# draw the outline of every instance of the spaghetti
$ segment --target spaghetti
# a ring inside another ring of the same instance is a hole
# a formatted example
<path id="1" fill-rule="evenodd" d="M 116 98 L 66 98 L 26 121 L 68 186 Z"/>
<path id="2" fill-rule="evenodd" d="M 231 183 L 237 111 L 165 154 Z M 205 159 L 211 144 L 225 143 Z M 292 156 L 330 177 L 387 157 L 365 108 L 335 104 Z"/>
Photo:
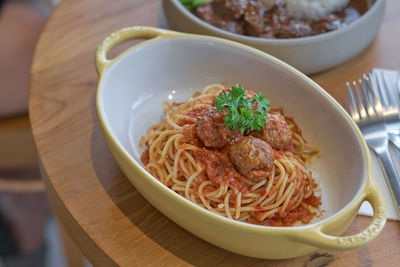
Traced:
<path id="1" fill-rule="evenodd" d="M 182 103 L 163 102 L 164 120 L 148 128 L 146 135 L 141 138 L 139 145 L 147 148 L 142 155 L 141 160 L 147 170 L 155 177 L 172 190 L 202 207 L 226 217 L 250 223 L 274 226 L 290 226 L 296 223 L 309 223 L 317 213 L 322 200 L 314 194 L 318 187 L 310 173 L 305 167 L 305 160 L 319 151 L 306 145 L 299 128 L 292 118 L 284 117 L 282 110 L 278 109 L 271 110 L 269 117 L 280 116 L 285 120 L 275 125 L 279 133 L 286 132 L 278 127 L 287 127 L 288 141 L 284 148 L 274 144 L 273 150 L 265 141 L 258 138 L 263 138 L 263 130 L 256 132 L 249 132 L 231 131 L 215 123 L 221 120 L 217 111 L 213 110 L 216 97 L 225 88 L 217 83 L 206 87 L 201 93 L 196 93 L 188 100 Z M 254 162 L 258 164 L 260 157 L 263 162 L 271 162 L 270 168 L 259 167 L 249 170 Z M 208 137 L 213 133 L 222 134 L 222 143 L 215 143 L 214 136 Z M 212 126 L 201 121 L 204 116 L 209 116 L 212 112 Z M 249 148 L 251 151 L 250 156 L 241 157 Z M 272 144 L 274 135 L 270 134 L 268 141 Z M 251 158 L 254 154 L 259 158 Z M 202 129 L 205 125 L 210 128 Z M 243 161 L 244 165 L 240 166 Z"/>

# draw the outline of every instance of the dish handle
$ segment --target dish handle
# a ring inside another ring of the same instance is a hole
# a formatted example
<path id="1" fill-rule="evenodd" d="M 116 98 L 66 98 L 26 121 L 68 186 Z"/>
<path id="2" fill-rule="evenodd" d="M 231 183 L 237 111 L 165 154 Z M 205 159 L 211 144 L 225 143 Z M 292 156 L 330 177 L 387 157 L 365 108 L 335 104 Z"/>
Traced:
<path id="1" fill-rule="evenodd" d="M 309 245 L 319 248 L 331 250 L 345 250 L 358 248 L 368 243 L 377 237 L 382 230 L 386 222 L 386 210 L 384 200 L 376 188 L 376 185 L 369 185 L 358 200 L 355 205 L 358 210 L 364 200 L 369 202 L 373 208 L 373 218 L 370 225 L 360 233 L 348 236 L 337 236 L 326 234 L 322 231 L 321 227 L 316 228 L 312 228 L 308 231 L 301 233 L 295 237 L 296 240 Z"/>
<path id="2" fill-rule="evenodd" d="M 107 59 L 107 54 L 111 48 L 123 42 L 128 40 L 139 39 L 148 39 L 159 38 L 174 35 L 178 35 L 180 34 L 175 32 L 152 27 L 134 26 L 121 29 L 112 33 L 103 40 L 98 47 L 96 53 L 96 67 L 99 74 L 102 74 L 107 67 L 114 61 Z"/>

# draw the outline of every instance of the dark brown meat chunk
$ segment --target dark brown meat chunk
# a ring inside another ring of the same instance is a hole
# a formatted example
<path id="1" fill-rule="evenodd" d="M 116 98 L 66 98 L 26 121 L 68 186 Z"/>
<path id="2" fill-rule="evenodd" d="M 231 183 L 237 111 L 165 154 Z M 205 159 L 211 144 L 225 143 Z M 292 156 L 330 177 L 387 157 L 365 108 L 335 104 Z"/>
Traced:
<path id="1" fill-rule="evenodd" d="M 288 14 L 287 13 L 286 4 L 281 1 L 276 1 L 275 3 L 265 14 L 266 23 L 270 25 L 272 27 L 276 27 L 280 25 L 281 24 L 287 24 L 289 20 Z"/>
<path id="2" fill-rule="evenodd" d="M 219 28 L 233 33 L 244 34 L 244 30 L 242 25 L 238 22 L 233 20 L 221 19 L 219 20 L 215 20 L 213 24 L 215 26 Z"/>
<path id="3" fill-rule="evenodd" d="M 201 19 L 217 27 L 234 33 L 265 38 L 297 38 L 325 33 L 339 29 L 349 24 L 360 17 L 363 12 L 352 0 L 350 5 L 341 11 L 333 13 L 321 19 L 314 21 L 289 17 L 286 5 L 283 0 L 276 0 L 273 6 L 267 9 L 258 0 L 214 0 L 199 6 L 194 13 Z"/>
<path id="4" fill-rule="evenodd" d="M 244 13 L 247 7 L 249 0 L 215 0 L 211 2 L 212 6 L 216 13 L 217 13 L 224 17 L 229 17 L 233 19 L 237 19 L 243 16 Z"/>
<path id="5" fill-rule="evenodd" d="M 248 33 L 249 35 L 256 36 L 260 36 L 265 35 L 271 31 L 271 27 L 270 27 L 264 23 L 264 21 L 265 7 L 259 2 L 253 0 L 249 1 L 249 2 L 244 14 L 245 29 Z"/>
<path id="6" fill-rule="evenodd" d="M 291 21 L 288 25 L 282 25 L 276 35 L 277 38 L 296 38 L 308 36 L 310 35 L 312 30 L 309 24 L 302 22 Z"/>
<path id="7" fill-rule="evenodd" d="M 205 3 L 197 8 L 195 13 L 198 17 L 204 21 L 213 25 L 221 29 L 235 33 L 241 34 L 245 34 L 242 26 L 240 22 L 233 19 L 229 17 L 225 17 L 215 12 L 213 8 L 211 3 Z"/>
<path id="8" fill-rule="evenodd" d="M 339 29 L 340 28 L 342 23 L 341 22 L 339 18 L 335 15 L 331 14 L 332 15 L 327 16 L 316 21 L 311 24 L 312 30 L 312 35 L 315 35 L 320 34 Z"/>
<path id="9" fill-rule="evenodd" d="M 224 112 L 218 112 L 216 107 L 213 107 L 202 110 L 199 115 L 196 127 L 197 136 L 199 137 L 206 147 L 221 148 L 228 144 L 232 144 L 244 136 L 239 130 L 233 131 L 225 127 L 225 122 L 224 118 L 225 114 Z"/>
<path id="10" fill-rule="evenodd" d="M 351 23 L 360 17 L 360 14 L 355 8 L 351 7 L 346 7 L 342 12 L 334 14 L 331 14 L 325 17 L 315 21 L 311 23 L 312 31 L 312 35 L 315 35 L 324 33 L 340 29 L 346 25 Z"/>
<path id="11" fill-rule="evenodd" d="M 250 178 L 265 178 L 273 168 L 274 160 L 274 151 L 270 145 L 266 142 L 260 139 L 250 136 L 246 136 L 230 147 L 229 152 L 229 156 L 236 168 L 239 173 Z"/>
<path id="12" fill-rule="evenodd" d="M 292 142 L 292 138 L 293 134 L 289 128 L 283 116 L 279 114 L 269 114 L 265 126 L 258 132 L 253 132 L 252 135 L 260 138 L 268 143 L 275 149 L 279 150 L 283 150 L 287 148 Z"/>

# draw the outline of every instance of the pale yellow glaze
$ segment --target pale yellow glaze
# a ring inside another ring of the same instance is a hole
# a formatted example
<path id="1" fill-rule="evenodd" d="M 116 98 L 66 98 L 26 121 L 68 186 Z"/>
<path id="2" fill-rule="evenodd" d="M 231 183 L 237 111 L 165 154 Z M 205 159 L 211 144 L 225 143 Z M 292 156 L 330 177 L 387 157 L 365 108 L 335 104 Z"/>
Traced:
<path id="1" fill-rule="evenodd" d="M 96 101 L 98 118 L 106 141 L 111 151 L 122 170 L 137 189 L 150 202 L 168 217 L 189 231 L 210 242 L 225 249 L 244 255 L 261 258 L 278 259 L 297 257 L 311 252 L 319 248 L 334 250 L 344 250 L 358 248 L 372 241 L 382 230 L 386 221 L 386 211 L 384 201 L 371 176 L 371 157 L 367 146 L 358 127 L 352 122 L 354 132 L 362 142 L 366 157 L 368 178 L 364 187 L 353 201 L 334 216 L 320 222 L 309 225 L 292 227 L 265 227 L 232 221 L 212 213 L 185 200 L 165 187 L 141 168 L 131 158 L 119 145 L 110 132 L 104 119 L 100 99 L 100 91 L 103 75 L 111 65 L 122 57 L 128 52 L 147 44 L 165 38 L 171 38 L 184 36 L 211 40 L 227 43 L 273 61 L 308 82 L 321 94 L 327 97 L 347 119 L 351 121 L 345 110 L 330 96 L 321 88 L 306 76 L 287 64 L 254 48 L 230 41 L 212 37 L 184 34 L 166 30 L 148 27 L 133 27 L 122 29 L 109 35 L 99 46 L 96 53 L 96 65 L 100 76 L 99 81 Z M 355 216 L 361 204 L 365 199 L 372 205 L 374 212 L 373 220 L 369 226 L 360 233 L 350 236 L 338 237 L 347 227 Z M 131 48 L 112 60 L 106 58 L 107 52 L 118 43 L 133 39 L 151 39 Z"/>

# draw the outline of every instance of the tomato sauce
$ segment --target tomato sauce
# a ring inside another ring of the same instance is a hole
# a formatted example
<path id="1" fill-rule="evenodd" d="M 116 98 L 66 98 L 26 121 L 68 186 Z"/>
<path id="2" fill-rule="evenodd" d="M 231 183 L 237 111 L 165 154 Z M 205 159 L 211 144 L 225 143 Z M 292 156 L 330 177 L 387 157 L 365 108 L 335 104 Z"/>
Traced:
<path id="1" fill-rule="evenodd" d="M 250 151 L 256 150 L 258 152 L 257 156 L 245 154 L 236 157 L 232 154 L 233 146 L 239 147 L 238 151 L 241 152 L 248 148 L 249 145 L 241 147 L 240 143 L 250 136 L 252 138 L 257 138 L 254 132 L 247 131 L 243 134 L 239 130 L 233 131 L 226 127 L 224 117 L 225 113 L 217 111 L 217 107 L 194 109 L 186 115 L 197 120 L 183 119 L 178 122 L 178 125 L 182 127 L 182 133 L 184 136 L 184 143 L 180 145 L 179 149 L 184 149 L 191 145 L 198 147 L 190 152 L 198 163 L 199 162 L 203 165 L 204 169 L 200 179 L 212 181 L 213 185 L 208 185 L 203 188 L 203 194 L 207 194 L 219 189 L 223 185 L 227 185 L 231 188 L 237 189 L 240 192 L 245 193 L 250 191 L 250 186 L 246 182 L 253 179 L 239 168 L 240 164 L 236 162 L 238 158 L 245 164 L 251 165 L 254 161 L 260 161 L 260 153 L 261 149 L 250 142 L 248 144 L 252 144 Z M 296 204 L 296 199 L 290 199 L 286 209 L 283 214 L 275 213 L 263 221 L 260 220 L 265 212 L 261 206 L 255 206 L 256 211 L 252 215 L 248 222 L 258 224 L 272 226 L 290 226 L 299 221 L 306 223 L 310 222 L 316 214 L 309 209 L 301 206 L 301 205 L 292 211 L 289 210 Z M 273 149 L 267 154 L 272 154 L 272 167 L 273 165 L 273 160 L 282 158 L 288 152 L 297 153 L 292 140 L 290 144 L 283 149 Z M 297 187 L 294 194 L 298 194 L 300 189 L 304 186 L 305 180 L 303 170 L 296 166 L 296 173 Z M 313 193 L 309 198 L 302 200 L 308 205 L 317 208 L 321 205 L 321 197 L 316 197 Z M 266 187 L 261 191 L 261 197 L 274 194 L 279 188 L 278 184 L 274 184 L 268 193 Z M 140 159 L 144 165 L 148 165 L 150 158 L 149 149 L 146 149 L 142 154 Z M 301 134 L 300 130 L 292 118 L 288 118 L 294 126 L 294 132 Z M 236 206 L 236 197 L 234 192 L 230 197 L 229 202 Z M 191 192 L 197 195 L 198 190 L 201 183 L 196 183 Z M 271 113 L 283 115 L 283 109 L 271 109 Z M 287 127 L 285 123 L 279 122 L 276 127 L 279 131 L 280 128 Z M 248 98 L 253 99 L 255 93 L 252 91 L 247 91 Z M 229 92 L 232 88 L 222 89 L 222 92 Z M 174 183 L 170 180 L 167 186 L 172 187 Z M 180 191 L 179 194 L 185 197 L 185 193 Z M 179 106 L 179 103 L 173 103 L 172 106 Z M 253 171 L 258 171 L 259 169 L 251 167 Z M 182 172 L 182 167 L 178 163 L 178 167 Z M 210 98 L 203 101 L 210 102 Z M 261 179 L 266 179 L 264 174 Z M 292 138 L 292 134 L 288 137 Z"/>
<path id="2" fill-rule="evenodd" d="M 265 211 L 255 212 L 256 214 L 255 218 L 250 218 L 248 222 L 254 224 L 262 225 L 267 226 L 279 226 L 284 227 L 293 226 L 296 222 L 300 222 L 306 224 L 310 222 L 316 215 L 316 213 L 302 206 L 298 206 L 295 210 L 289 212 L 285 212 L 282 217 L 277 213 L 268 218 L 263 221 L 259 220 Z M 293 206 L 293 203 L 289 203 L 288 210 L 290 205 Z"/>
<path id="3" fill-rule="evenodd" d="M 246 192 L 249 190 L 248 186 L 244 182 L 244 177 L 239 174 L 235 169 L 227 154 L 226 149 L 222 152 L 204 148 L 194 151 L 195 159 L 201 162 L 205 165 L 205 171 L 209 180 L 219 185 L 224 183 L 228 183 L 232 187 L 242 192 Z"/>
<path id="4" fill-rule="evenodd" d="M 142 154 L 140 159 L 143 164 L 146 165 L 149 163 L 150 156 L 149 155 L 149 148 L 147 148 Z"/>

